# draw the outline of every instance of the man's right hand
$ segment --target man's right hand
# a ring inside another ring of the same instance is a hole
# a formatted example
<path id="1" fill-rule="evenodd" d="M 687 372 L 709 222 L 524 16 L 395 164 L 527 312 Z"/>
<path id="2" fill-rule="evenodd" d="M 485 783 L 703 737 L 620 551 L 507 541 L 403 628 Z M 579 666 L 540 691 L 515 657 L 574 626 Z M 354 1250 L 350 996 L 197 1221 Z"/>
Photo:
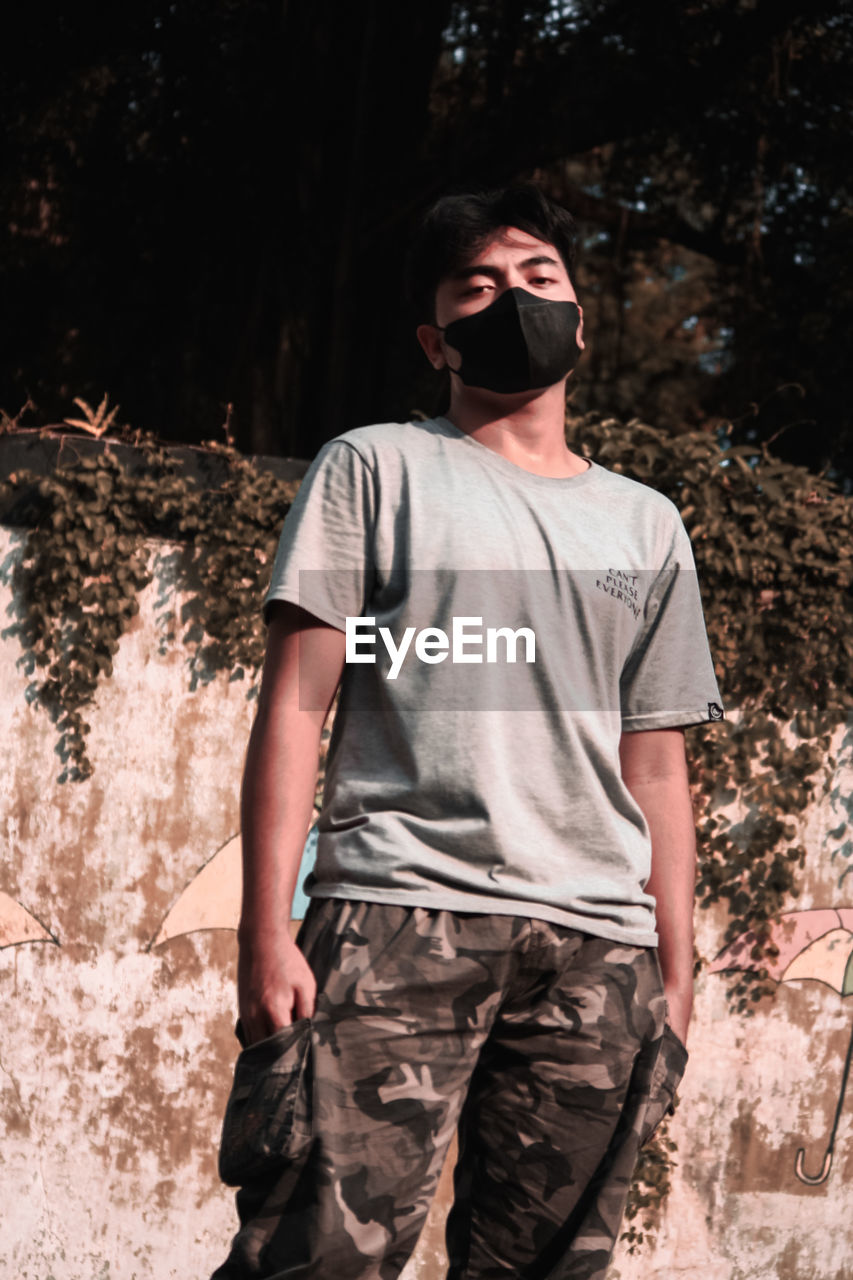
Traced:
<path id="1" fill-rule="evenodd" d="M 271 1035 L 276 1031 L 300 1019 L 313 1016 L 316 997 L 316 979 L 305 957 L 289 934 L 285 932 L 272 938 L 240 942 L 238 965 L 238 991 L 239 1013 L 247 1046 Z"/>

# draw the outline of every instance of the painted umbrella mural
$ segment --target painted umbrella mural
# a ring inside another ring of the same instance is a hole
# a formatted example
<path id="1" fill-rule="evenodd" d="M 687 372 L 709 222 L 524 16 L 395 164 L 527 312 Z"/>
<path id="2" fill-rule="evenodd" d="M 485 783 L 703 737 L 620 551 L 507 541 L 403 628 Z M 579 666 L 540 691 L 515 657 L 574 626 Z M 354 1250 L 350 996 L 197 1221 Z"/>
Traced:
<path id="1" fill-rule="evenodd" d="M 0 949 L 25 943 L 48 942 L 58 944 L 58 941 L 50 931 L 16 900 L 4 892 L 0 892 Z"/>
<path id="2" fill-rule="evenodd" d="M 242 884 L 242 867 L 241 838 L 239 832 L 209 858 L 173 904 L 148 948 L 153 949 L 179 936 L 207 929 L 238 929 Z M 303 919 L 309 902 L 303 887 L 305 878 L 313 868 L 316 859 L 317 829 L 312 826 L 307 836 L 291 910 L 292 934 L 296 934 L 299 922 Z"/>
<path id="3" fill-rule="evenodd" d="M 754 959 L 751 953 L 757 939 L 752 932 L 744 933 L 718 955 L 710 967 L 711 972 L 766 969 L 769 976 L 776 981 L 814 980 L 822 982 L 844 997 L 853 994 L 853 908 L 824 908 L 782 914 L 771 926 L 770 939 L 778 949 L 778 957 Z M 807 1174 L 804 1167 L 805 1153 L 802 1147 L 797 1152 L 795 1171 L 800 1180 L 810 1185 L 816 1185 L 826 1180 L 831 1169 L 835 1140 L 853 1056 L 853 1029 L 843 1069 L 838 1102 L 821 1173 L 814 1175 Z"/>

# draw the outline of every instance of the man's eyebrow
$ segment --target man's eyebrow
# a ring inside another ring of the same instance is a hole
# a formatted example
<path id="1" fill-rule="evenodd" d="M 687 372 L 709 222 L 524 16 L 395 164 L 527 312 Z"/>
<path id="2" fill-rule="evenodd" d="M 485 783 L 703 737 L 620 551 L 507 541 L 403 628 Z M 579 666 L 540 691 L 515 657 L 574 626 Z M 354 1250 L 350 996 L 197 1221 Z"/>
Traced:
<path id="1" fill-rule="evenodd" d="M 455 281 L 463 281 L 478 275 L 484 275 L 493 279 L 498 277 L 501 273 L 498 268 L 483 264 L 473 264 L 456 269 L 451 273 L 450 278 Z M 559 266 L 557 260 L 547 255 L 536 255 L 522 261 L 518 266 L 525 268 L 541 265 Z"/>

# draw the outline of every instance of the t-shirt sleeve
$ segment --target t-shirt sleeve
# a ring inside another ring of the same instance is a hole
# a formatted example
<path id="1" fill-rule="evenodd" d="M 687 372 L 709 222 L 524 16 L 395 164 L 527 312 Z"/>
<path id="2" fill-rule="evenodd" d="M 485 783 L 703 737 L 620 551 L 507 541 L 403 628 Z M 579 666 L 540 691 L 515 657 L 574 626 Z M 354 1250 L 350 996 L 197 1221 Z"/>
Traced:
<path id="1" fill-rule="evenodd" d="M 676 516 L 674 529 L 662 569 L 652 577 L 644 610 L 644 621 L 623 669 L 620 684 L 622 727 L 624 731 L 689 726 L 723 719 L 724 712 L 708 642 L 698 581 L 690 540 L 680 516 Z"/>
<path id="2" fill-rule="evenodd" d="M 264 620 L 269 624 L 269 606 L 273 601 L 282 600 L 297 604 L 328 624 L 345 631 L 347 616 L 362 616 L 372 583 L 375 510 L 375 493 L 372 471 L 355 447 L 338 438 L 327 443 L 317 455 L 305 475 L 284 522 L 263 607 Z"/>

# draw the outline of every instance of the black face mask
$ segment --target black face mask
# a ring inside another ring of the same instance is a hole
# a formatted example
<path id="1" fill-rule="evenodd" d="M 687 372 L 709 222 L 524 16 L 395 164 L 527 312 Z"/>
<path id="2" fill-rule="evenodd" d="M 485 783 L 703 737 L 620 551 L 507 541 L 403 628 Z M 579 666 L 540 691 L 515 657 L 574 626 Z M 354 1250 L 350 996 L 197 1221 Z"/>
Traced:
<path id="1" fill-rule="evenodd" d="M 504 393 L 514 393 L 548 387 L 558 382 L 574 368 L 581 353 L 575 337 L 580 318 L 579 308 L 573 302 L 548 300 L 517 287 L 505 291 L 492 303 L 482 310 L 454 321 L 443 329 L 447 343 L 459 351 L 462 363 L 455 371 L 466 385 Z"/>

